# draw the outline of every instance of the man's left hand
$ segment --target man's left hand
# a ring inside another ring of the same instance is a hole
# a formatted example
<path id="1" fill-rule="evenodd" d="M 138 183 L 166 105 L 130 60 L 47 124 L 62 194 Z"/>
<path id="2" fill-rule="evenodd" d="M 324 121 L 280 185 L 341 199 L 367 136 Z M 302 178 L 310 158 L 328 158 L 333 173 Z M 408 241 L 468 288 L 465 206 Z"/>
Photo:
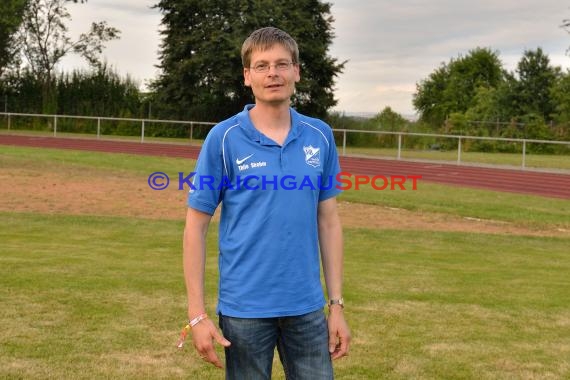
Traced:
<path id="1" fill-rule="evenodd" d="M 344 317 L 343 308 L 339 305 L 330 305 L 328 320 L 329 340 L 329 351 L 333 360 L 349 355 L 348 354 L 351 336 L 350 335 L 350 331 Z"/>

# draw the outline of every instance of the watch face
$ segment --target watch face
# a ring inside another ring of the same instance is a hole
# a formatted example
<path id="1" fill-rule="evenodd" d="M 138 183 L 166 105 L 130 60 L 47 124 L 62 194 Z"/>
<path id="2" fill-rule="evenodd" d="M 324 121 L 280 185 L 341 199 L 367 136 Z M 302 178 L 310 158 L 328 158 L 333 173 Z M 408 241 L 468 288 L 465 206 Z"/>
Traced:
<path id="1" fill-rule="evenodd" d="M 329 305 L 333 305 L 337 304 L 341 306 L 344 306 L 344 302 L 343 298 L 341 298 L 337 300 L 333 299 L 329 300 Z"/>

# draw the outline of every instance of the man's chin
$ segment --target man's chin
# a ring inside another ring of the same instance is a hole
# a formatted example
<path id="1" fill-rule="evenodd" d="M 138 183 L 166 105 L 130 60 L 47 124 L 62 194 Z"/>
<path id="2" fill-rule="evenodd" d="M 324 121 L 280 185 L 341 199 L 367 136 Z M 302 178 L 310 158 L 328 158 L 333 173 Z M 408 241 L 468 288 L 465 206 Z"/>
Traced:
<path id="1" fill-rule="evenodd" d="M 275 105 L 290 104 L 290 100 L 291 96 L 287 96 L 279 94 L 280 95 L 276 94 L 273 96 L 268 96 L 260 98 L 257 98 L 257 102 L 258 101 L 271 105 Z"/>

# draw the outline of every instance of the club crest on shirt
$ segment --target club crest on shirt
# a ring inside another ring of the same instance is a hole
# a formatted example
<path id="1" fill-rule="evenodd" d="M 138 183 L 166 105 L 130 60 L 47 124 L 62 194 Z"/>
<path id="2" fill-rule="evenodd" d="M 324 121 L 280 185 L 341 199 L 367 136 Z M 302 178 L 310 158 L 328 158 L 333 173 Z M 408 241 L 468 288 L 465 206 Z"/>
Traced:
<path id="1" fill-rule="evenodd" d="M 305 156 L 305 162 L 309 165 L 316 168 L 320 166 L 320 148 L 314 147 L 311 145 L 307 146 L 304 146 L 303 148 Z"/>

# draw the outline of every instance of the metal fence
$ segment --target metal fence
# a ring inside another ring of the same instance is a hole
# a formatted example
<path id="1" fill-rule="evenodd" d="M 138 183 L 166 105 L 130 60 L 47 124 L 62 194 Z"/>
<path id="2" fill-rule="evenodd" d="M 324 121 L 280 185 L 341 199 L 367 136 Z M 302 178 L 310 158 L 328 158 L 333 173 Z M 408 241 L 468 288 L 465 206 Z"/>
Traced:
<path id="1" fill-rule="evenodd" d="M 422 137 L 457 140 L 457 150 L 456 163 L 462 164 L 462 147 L 464 142 L 468 140 L 511 142 L 521 144 L 522 148 L 521 165 L 522 169 L 526 167 L 527 145 L 531 143 L 561 145 L 570 148 L 570 141 L 555 141 L 547 140 L 525 139 L 490 137 L 474 136 L 458 135 L 436 134 L 406 132 L 373 131 L 368 131 L 348 129 L 332 129 L 338 133 L 342 133 L 342 155 L 346 155 L 347 141 L 347 133 L 366 133 L 378 135 L 391 135 L 397 137 L 397 151 L 395 158 L 399 160 L 402 158 L 403 137 Z"/>
<path id="2" fill-rule="evenodd" d="M 58 122 L 64 119 L 89 120 L 97 121 L 96 134 L 97 139 L 101 138 L 102 134 L 101 124 L 105 121 L 113 121 L 139 123 L 140 127 L 140 141 L 145 142 L 145 129 L 150 123 L 155 124 L 162 124 L 185 125 L 190 127 L 190 139 L 192 140 L 194 136 L 194 126 L 212 126 L 216 124 L 212 122 L 184 121 L 171 120 L 149 119 L 128 118 L 106 117 L 83 116 L 65 115 L 32 114 L 22 113 L 16 113 L 0 112 L 0 114 L 6 118 L 7 128 L 10 131 L 12 126 L 12 121 L 14 117 L 29 117 L 46 119 L 50 124 L 50 128 L 53 132 L 54 137 L 58 137 Z"/>
<path id="3" fill-rule="evenodd" d="M 339 147 L 343 156 L 347 154 L 347 138 L 349 134 L 372 134 L 378 136 L 392 136 L 396 141 L 395 153 L 394 158 L 401 161 L 404 143 L 404 139 L 421 138 L 452 140 L 453 146 L 457 145 L 455 161 L 459 164 L 463 163 L 462 158 L 463 146 L 468 141 L 490 141 L 521 144 L 522 148 L 520 167 L 524 169 L 527 165 L 527 148 L 529 144 L 543 144 L 559 146 L 565 146 L 570 154 L 570 141 L 560 141 L 491 137 L 457 135 L 402 132 L 343 129 L 333 129 L 339 143 L 338 139 L 340 135 L 342 143 Z M 200 135 L 204 136 L 206 132 L 203 128 L 211 127 L 217 123 L 209 122 L 127 118 L 57 115 L 35 114 L 0 112 L 7 130 L 11 130 L 14 118 L 23 117 L 42 118 L 47 120 L 50 132 L 54 137 L 58 136 L 58 123 L 65 119 L 90 120 L 96 121 L 96 139 L 102 138 L 102 122 L 129 122 L 140 126 L 140 142 L 145 143 L 145 130 L 149 124 L 183 125 L 189 127 L 189 139 L 194 140 L 195 127 L 200 128 Z M 26 128 L 17 128 L 21 130 Z"/>

